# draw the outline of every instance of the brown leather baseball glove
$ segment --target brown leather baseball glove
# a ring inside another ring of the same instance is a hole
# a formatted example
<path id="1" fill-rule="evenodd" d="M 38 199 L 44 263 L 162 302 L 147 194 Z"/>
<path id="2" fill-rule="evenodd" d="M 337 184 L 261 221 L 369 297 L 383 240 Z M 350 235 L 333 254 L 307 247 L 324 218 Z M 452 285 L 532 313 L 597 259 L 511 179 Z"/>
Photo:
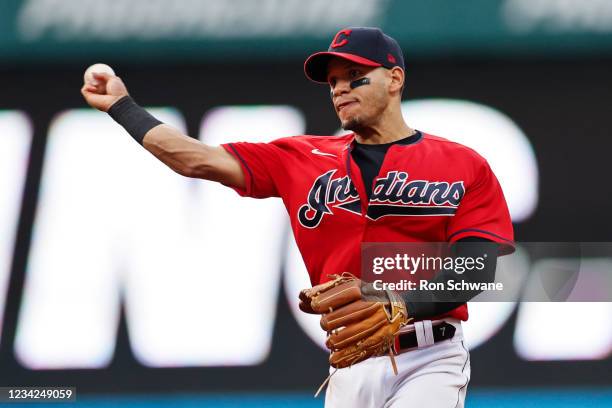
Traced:
<path id="1" fill-rule="evenodd" d="M 394 371 L 397 375 L 397 369 L 393 355 L 393 343 L 399 329 L 410 321 L 405 304 L 397 292 L 376 290 L 371 284 L 363 282 L 350 273 L 344 273 L 340 275 L 331 275 L 331 281 L 300 291 L 300 309 L 307 313 L 321 314 L 321 326 L 328 334 L 326 344 L 331 352 L 329 359 L 330 365 L 336 368 L 345 368 L 374 356 L 390 355 Z"/>

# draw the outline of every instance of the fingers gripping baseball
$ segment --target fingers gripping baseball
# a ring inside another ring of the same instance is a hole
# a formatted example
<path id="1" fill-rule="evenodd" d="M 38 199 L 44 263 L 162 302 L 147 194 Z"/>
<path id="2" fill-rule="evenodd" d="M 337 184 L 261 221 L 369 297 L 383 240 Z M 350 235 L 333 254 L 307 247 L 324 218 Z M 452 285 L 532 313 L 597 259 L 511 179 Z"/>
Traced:
<path id="1" fill-rule="evenodd" d="M 92 107 L 105 112 L 117 101 L 128 94 L 127 88 L 121 79 L 112 73 L 106 72 L 93 72 L 85 77 L 85 82 L 81 90 L 81 92 L 87 103 Z"/>

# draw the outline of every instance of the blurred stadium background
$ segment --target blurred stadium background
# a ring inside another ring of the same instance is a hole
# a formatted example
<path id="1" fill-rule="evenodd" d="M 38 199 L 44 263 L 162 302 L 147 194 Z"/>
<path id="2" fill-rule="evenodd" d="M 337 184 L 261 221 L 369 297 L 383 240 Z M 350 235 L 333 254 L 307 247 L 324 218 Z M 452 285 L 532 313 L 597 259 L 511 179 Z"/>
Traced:
<path id="1" fill-rule="evenodd" d="M 224 188 L 174 175 L 146 154 L 104 114 L 87 109 L 79 93 L 84 69 L 95 61 L 109 63 L 124 80 L 134 98 L 164 120 L 211 144 L 238 139 L 263 141 L 292 134 L 333 134 L 339 130 L 326 87 L 310 84 L 303 76 L 302 63 L 311 52 L 326 48 L 336 30 L 350 25 L 379 26 L 401 43 L 408 68 L 404 110 L 409 124 L 473 146 L 491 162 L 509 201 L 518 241 L 611 241 L 612 217 L 608 217 L 612 188 L 606 177 L 612 146 L 609 127 L 612 91 L 612 2 L 605 0 L 486 0 L 454 1 L 346 0 L 301 2 L 296 0 L 106 0 L 2 0 L 0 7 L 0 386 L 77 386 L 79 406 L 191 407 L 322 406 L 323 400 L 310 397 L 326 374 L 326 359 L 316 322 L 296 313 L 295 294 L 308 283 L 280 202 L 241 199 Z M 612 407 L 612 308 L 611 303 L 557 304 L 507 302 L 474 304 L 466 330 L 473 360 L 468 407 Z M 511 267 L 527 271 L 534 263 L 525 255 Z"/>

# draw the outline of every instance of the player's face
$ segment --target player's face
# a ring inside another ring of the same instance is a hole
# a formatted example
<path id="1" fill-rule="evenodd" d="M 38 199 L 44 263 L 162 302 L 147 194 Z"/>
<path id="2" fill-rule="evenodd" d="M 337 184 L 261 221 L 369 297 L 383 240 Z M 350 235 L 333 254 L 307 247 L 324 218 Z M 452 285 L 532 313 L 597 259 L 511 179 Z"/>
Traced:
<path id="1" fill-rule="evenodd" d="M 388 81 L 386 77 L 384 68 L 376 68 L 358 64 L 339 58 L 333 58 L 328 65 L 328 82 L 330 86 L 333 105 L 340 120 L 343 129 L 356 131 L 376 124 L 380 119 L 390 100 L 390 96 L 387 90 Z M 359 86 L 351 89 L 351 82 L 366 77 L 370 80 L 369 84 Z"/>

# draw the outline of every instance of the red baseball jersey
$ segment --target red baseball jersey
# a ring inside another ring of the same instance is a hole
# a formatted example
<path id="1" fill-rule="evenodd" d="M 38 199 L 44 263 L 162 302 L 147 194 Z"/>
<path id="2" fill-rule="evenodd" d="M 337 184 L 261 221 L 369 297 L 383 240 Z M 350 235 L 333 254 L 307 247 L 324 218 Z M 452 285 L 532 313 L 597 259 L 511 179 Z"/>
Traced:
<path id="1" fill-rule="evenodd" d="M 293 232 L 313 285 L 327 281 L 328 275 L 349 272 L 360 276 L 360 251 L 362 242 L 453 242 L 468 236 L 483 237 L 502 244 L 502 250 L 507 253 L 513 251 L 513 229 L 507 205 L 500 185 L 485 159 L 473 150 L 458 143 L 424 133 L 415 143 L 405 145 L 395 144 L 388 149 L 369 200 L 365 191 L 360 170 L 350 154 L 355 142 L 353 133 L 341 136 L 313 136 L 307 135 L 282 138 L 269 143 L 229 143 L 222 146 L 239 161 L 245 177 L 246 189 L 235 189 L 240 195 L 257 198 L 281 197 L 290 217 Z M 462 305 L 445 315 L 468 320 L 467 305 Z"/>

